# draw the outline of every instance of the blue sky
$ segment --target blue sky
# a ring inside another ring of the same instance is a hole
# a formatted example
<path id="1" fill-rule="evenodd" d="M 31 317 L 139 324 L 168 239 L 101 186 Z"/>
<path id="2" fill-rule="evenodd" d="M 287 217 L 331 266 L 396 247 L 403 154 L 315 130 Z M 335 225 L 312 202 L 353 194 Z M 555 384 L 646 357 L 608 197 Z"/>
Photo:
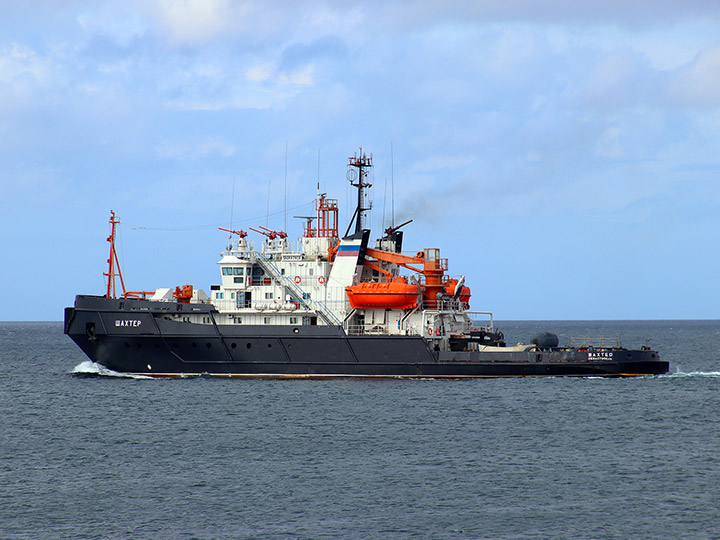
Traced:
<path id="1" fill-rule="evenodd" d="M 0 320 L 59 320 L 76 293 L 103 294 L 109 210 L 120 216 L 122 260 L 127 288 L 137 290 L 190 283 L 206 290 L 219 280 L 216 262 L 227 236 L 216 228 L 229 226 L 234 189 L 233 227 L 284 227 L 287 220 L 290 237 L 300 236 L 301 222 L 291 217 L 310 210 L 317 183 L 344 207 L 349 194 L 345 173 L 347 158 L 361 147 L 375 156 L 372 227 L 378 234 L 390 215 L 390 182 L 394 176 L 396 222 L 414 219 L 405 229 L 407 251 L 440 246 L 453 275 L 463 274 L 473 292 L 472 309 L 493 310 L 498 319 L 718 318 L 720 261 L 720 3 L 701 1 L 537 1 L 360 2 L 185 0 L 107 1 L 32 0 L 21 3 L 0 0 L 0 281 L 5 291 Z M 284 197 L 286 147 L 288 199 Z"/>

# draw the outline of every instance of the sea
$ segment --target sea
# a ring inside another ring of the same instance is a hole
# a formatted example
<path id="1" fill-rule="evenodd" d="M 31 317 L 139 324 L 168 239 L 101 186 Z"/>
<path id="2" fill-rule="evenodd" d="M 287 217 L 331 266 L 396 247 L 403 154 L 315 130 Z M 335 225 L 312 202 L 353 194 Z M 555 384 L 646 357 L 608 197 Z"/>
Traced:
<path id="1" fill-rule="evenodd" d="M 495 323 L 512 345 L 545 330 L 556 332 L 563 344 L 570 335 L 618 335 L 627 348 L 649 344 L 672 364 L 669 375 L 621 379 L 585 378 L 255 380 L 198 377 L 158 380 L 119 376 L 93 365 L 62 332 L 62 323 L 0 323 L 0 540 L 85 539 L 221 540 L 229 539 L 720 539 L 720 321 L 677 321 L 508 321 Z"/>

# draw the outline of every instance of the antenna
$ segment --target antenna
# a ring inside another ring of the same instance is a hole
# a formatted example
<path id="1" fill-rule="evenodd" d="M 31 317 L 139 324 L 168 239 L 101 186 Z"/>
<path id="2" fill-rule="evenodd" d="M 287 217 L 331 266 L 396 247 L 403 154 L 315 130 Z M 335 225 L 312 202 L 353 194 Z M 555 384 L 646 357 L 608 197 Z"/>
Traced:
<path id="1" fill-rule="evenodd" d="M 284 188 L 284 230 L 287 230 L 287 193 L 288 195 L 287 186 L 287 175 L 288 153 L 288 142 L 286 139 L 285 160 L 285 165 Z"/>
<path id="2" fill-rule="evenodd" d="M 387 197 L 387 177 L 385 177 L 384 189 L 383 198 L 383 208 L 382 217 L 381 228 L 384 227 L 385 223 L 385 216 Z"/>
<path id="3" fill-rule="evenodd" d="M 236 179 L 234 176 L 233 179 L 233 183 L 231 201 L 230 225 L 230 229 L 232 229 L 233 223 L 234 200 L 235 186 Z"/>
<path id="4" fill-rule="evenodd" d="M 268 194 L 267 198 L 266 215 L 266 226 L 268 225 L 269 217 L 269 206 L 270 202 L 271 184 L 271 176 L 269 176 L 268 179 Z"/>
<path id="5" fill-rule="evenodd" d="M 368 189 L 367 201 L 368 203 L 369 215 L 370 223 L 367 228 L 371 229 L 374 218 L 374 211 L 373 213 L 374 205 L 374 199 L 370 199 L 370 189 Z M 375 183 L 375 168 L 371 169 L 372 179 L 372 184 L 368 186 L 368 188 L 372 187 Z"/>
<path id="6" fill-rule="evenodd" d="M 394 227 L 395 223 L 394 219 L 395 215 L 394 208 L 394 160 L 393 145 L 391 140 L 391 226 Z"/>

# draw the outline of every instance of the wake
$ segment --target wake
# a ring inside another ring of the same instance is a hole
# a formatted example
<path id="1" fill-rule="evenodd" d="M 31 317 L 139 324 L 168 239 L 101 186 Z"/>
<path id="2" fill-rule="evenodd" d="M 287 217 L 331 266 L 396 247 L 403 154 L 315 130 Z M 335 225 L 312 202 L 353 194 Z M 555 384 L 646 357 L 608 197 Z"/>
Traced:
<path id="1" fill-rule="evenodd" d="M 76 376 L 85 377 L 112 377 L 138 379 L 152 379 L 152 377 L 130 374 L 116 372 L 94 362 L 88 360 L 82 362 L 76 366 L 74 368 L 70 373 Z"/>
<path id="2" fill-rule="evenodd" d="M 720 371 L 699 371 L 683 372 L 678 369 L 675 373 L 670 373 L 658 376 L 660 378 L 720 378 Z"/>

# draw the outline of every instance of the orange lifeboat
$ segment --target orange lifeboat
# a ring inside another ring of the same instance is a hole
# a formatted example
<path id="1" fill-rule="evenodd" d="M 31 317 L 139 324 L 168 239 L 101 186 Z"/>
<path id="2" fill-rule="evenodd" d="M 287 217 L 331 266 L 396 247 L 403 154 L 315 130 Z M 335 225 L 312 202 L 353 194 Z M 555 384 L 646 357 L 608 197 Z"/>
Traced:
<path id="1" fill-rule="evenodd" d="M 345 287 L 351 307 L 357 309 L 381 309 L 385 308 L 396 309 L 407 309 L 417 307 L 419 286 L 415 284 L 409 284 L 405 278 L 399 277 L 390 282 L 363 282 L 353 286 Z"/>
<path id="2" fill-rule="evenodd" d="M 449 279 L 445 285 L 445 294 L 449 296 L 454 296 L 458 284 L 458 280 L 454 279 Z M 471 291 L 469 287 L 462 286 L 458 298 L 461 302 L 465 304 L 469 304 L 469 300 L 471 295 Z"/>

